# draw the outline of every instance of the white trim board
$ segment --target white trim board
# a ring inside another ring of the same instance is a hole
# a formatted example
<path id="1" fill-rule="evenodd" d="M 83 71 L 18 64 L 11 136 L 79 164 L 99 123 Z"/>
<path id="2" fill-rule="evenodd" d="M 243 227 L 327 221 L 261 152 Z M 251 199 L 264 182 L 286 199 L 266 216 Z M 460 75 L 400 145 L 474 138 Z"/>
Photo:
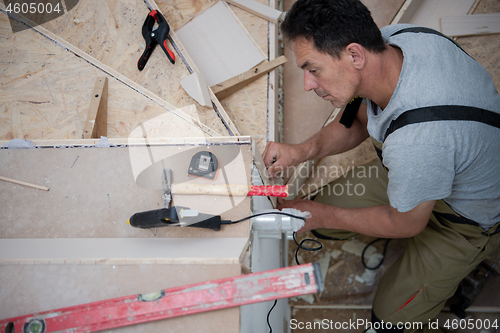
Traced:
<path id="1" fill-rule="evenodd" d="M 441 20 L 442 32 L 446 35 L 455 37 L 477 35 L 482 35 L 500 33 L 500 13 L 496 13 L 492 14 L 480 14 L 446 17 L 442 17 Z"/>
<path id="2" fill-rule="evenodd" d="M 51 264 L 123 265 L 138 264 L 239 264 L 240 258 L 243 254 L 248 242 L 248 238 L 55 238 L 51 239 L 0 239 L 0 265 Z"/>
<path id="3" fill-rule="evenodd" d="M 392 23 L 408 23 L 431 28 L 441 31 L 440 19 L 444 16 L 457 16 L 466 15 L 474 4 L 475 0 L 406 0 L 402 7 L 396 16 Z"/>
<path id="4" fill-rule="evenodd" d="M 175 31 L 176 34 L 205 78 L 209 86 L 213 86 L 246 71 L 264 61 L 267 57 L 248 33 L 225 2 L 219 1 L 207 8 Z"/>
<path id="5" fill-rule="evenodd" d="M 282 13 L 281 11 L 275 9 L 260 3 L 254 0 L 225 0 L 229 3 L 240 8 L 245 10 L 269 21 L 276 24 Z"/>

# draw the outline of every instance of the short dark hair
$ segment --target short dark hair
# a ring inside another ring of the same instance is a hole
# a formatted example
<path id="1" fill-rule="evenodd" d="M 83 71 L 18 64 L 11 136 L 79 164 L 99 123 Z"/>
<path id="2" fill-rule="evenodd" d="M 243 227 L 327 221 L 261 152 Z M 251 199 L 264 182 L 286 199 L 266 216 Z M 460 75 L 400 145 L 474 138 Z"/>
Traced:
<path id="1" fill-rule="evenodd" d="M 287 13 L 284 21 L 281 26 L 282 32 L 286 38 L 293 41 L 298 37 L 304 37 L 308 40 L 313 40 L 315 47 L 318 51 L 332 55 L 336 58 L 340 58 L 341 51 L 351 43 L 357 43 L 369 50 L 375 52 L 381 52 L 385 50 L 386 46 L 379 29 L 373 20 L 370 12 L 365 5 L 358 0 L 298 0 Z"/>

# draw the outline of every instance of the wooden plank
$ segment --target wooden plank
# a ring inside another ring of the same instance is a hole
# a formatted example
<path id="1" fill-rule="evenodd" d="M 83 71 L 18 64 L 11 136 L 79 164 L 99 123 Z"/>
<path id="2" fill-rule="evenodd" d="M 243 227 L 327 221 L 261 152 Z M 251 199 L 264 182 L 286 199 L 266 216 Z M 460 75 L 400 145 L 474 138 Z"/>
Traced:
<path id="1" fill-rule="evenodd" d="M 247 71 L 232 78 L 210 87 L 218 99 L 224 99 L 235 92 L 264 75 L 275 69 L 279 66 L 285 63 L 287 60 L 285 56 L 281 56 L 277 58 L 267 62 L 265 62 Z"/>
<path id="2" fill-rule="evenodd" d="M 500 33 L 500 12 L 495 14 L 482 14 L 468 15 L 449 17 L 442 17 L 441 20 L 442 32 L 446 35 L 456 37 L 478 35 L 484 35 Z"/>
<path id="3" fill-rule="evenodd" d="M 108 89 L 108 82 L 107 77 L 98 77 L 96 80 L 95 86 L 91 96 L 91 101 L 89 110 L 83 132 L 82 138 L 85 139 L 105 137 L 107 136 L 107 111 Z"/>
<path id="4" fill-rule="evenodd" d="M 140 139 L 136 138 L 108 138 L 104 142 L 99 139 L 69 139 L 47 140 L 36 140 L 32 143 L 34 147 L 47 148 L 60 146 L 61 147 L 90 147 L 105 143 L 111 146 L 166 146 L 176 146 L 215 145 L 247 145 L 251 144 L 251 136 L 227 137 L 194 137 L 150 138 L 146 141 L 144 138 Z M 8 147 L 10 140 L 0 140 L 0 146 Z"/>
<path id="5" fill-rule="evenodd" d="M 409 23 L 411 19 L 420 6 L 424 0 L 406 0 L 396 15 L 391 23 L 391 24 L 404 23 Z"/>
<path id="6" fill-rule="evenodd" d="M 242 26 L 226 3 L 219 1 L 208 7 L 176 30 L 177 35 L 191 56 L 210 86 L 217 84 L 244 72 L 263 61 L 267 58 L 260 49 L 254 40 Z"/>
<path id="7" fill-rule="evenodd" d="M 225 0 L 229 3 L 252 13 L 271 22 L 277 24 L 282 12 L 253 0 Z"/>
<path id="8" fill-rule="evenodd" d="M 441 31 L 440 19 L 444 16 L 457 16 L 466 15 L 474 4 L 475 0 L 407 0 L 398 13 L 392 23 L 408 23 L 431 28 Z"/>
<path id="9" fill-rule="evenodd" d="M 76 265 L 132 265 L 149 264 L 190 265 L 194 264 L 213 265 L 239 264 L 249 238 L 112 238 L 46 238 L 44 239 L 0 239 L 0 265 L 36 265 L 40 264 L 49 265 L 57 264 Z"/>

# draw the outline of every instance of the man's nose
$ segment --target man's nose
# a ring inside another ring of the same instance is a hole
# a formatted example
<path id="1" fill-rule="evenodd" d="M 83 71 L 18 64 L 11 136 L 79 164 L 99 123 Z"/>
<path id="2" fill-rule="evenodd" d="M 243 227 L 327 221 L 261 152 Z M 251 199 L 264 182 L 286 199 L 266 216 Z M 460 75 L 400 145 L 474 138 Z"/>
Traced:
<path id="1" fill-rule="evenodd" d="M 307 71 L 304 71 L 304 90 L 308 91 L 316 89 L 319 87 L 317 83 L 315 81 L 312 75 L 312 74 Z"/>

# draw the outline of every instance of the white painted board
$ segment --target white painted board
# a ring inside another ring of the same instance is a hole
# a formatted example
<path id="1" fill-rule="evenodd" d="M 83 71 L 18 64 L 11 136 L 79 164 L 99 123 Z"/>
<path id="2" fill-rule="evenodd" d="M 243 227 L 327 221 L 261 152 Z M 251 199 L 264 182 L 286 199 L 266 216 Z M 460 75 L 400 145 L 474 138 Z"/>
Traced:
<path id="1" fill-rule="evenodd" d="M 246 71 L 264 61 L 267 57 L 240 23 L 226 3 L 220 1 L 209 7 L 177 30 L 176 34 L 200 71 L 204 76 L 209 86 L 222 82 Z"/>

